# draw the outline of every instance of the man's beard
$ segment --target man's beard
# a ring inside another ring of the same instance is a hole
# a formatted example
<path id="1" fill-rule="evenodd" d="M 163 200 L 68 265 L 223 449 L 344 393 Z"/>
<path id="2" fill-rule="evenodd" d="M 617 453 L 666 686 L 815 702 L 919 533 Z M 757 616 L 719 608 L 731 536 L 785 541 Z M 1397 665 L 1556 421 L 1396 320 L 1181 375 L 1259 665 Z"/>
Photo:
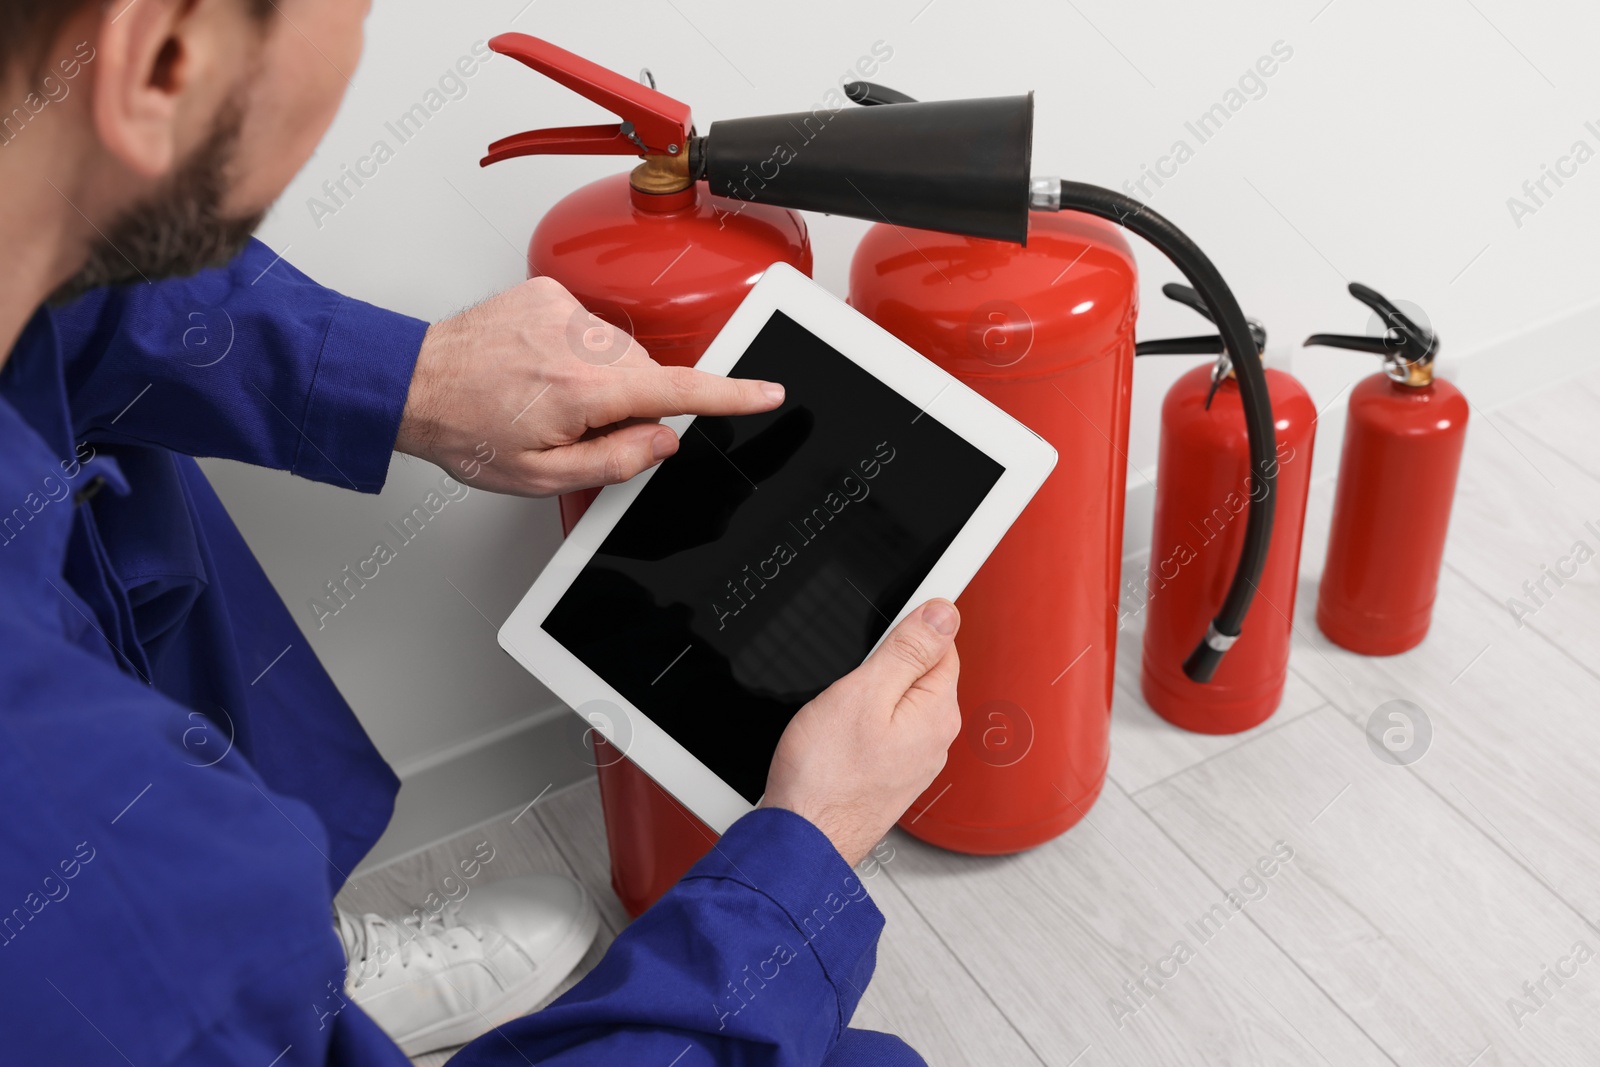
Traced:
<path id="1" fill-rule="evenodd" d="M 228 194 L 228 173 L 239 142 L 245 118 L 241 100 L 237 97 L 224 105 L 209 136 L 180 168 L 166 188 L 127 211 L 99 237 L 82 269 L 50 297 L 50 304 L 60 305 L 99 287 L 191 275 L 227 263 L 243 249 L 266 215 L 264 211 L 242 219 L 223 216 L 221 208 Z"/>

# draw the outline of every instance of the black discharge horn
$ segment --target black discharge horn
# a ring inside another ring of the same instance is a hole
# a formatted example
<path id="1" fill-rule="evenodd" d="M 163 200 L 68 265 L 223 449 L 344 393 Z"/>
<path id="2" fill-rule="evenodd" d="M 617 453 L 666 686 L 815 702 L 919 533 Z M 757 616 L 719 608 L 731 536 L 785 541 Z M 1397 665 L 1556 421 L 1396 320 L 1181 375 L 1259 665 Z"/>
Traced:
<path id="1" fill-rule="evenodd" d="M 821 107 L 814 111 L 718 121 L 690 144 L 690 175 L 707 181 L 713 194 L 733 199 L 1025 244 L 1027 239 L 1034 107 L 1032 95 L 934 102 L 896 101 L 903 95 L 879 89 L 894 106 L 839 110 Z"/>

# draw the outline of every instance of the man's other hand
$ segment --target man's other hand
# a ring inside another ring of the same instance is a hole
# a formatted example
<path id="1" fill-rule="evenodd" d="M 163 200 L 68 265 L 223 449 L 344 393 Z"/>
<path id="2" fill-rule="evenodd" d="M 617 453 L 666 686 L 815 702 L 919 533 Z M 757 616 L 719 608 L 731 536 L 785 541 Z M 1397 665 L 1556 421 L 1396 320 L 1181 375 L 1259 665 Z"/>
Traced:
<path id="1" fill-rule="evenodd" d="M 823 831 L 850 865 L 859 864 L 944 767 L 947 751 L 962 727 L 957 697 L 959 662 L 954 640 L 960 617 L 948 600 L 933 600 L 910 613 L 862 666 L 835 683 L 800 710 L 783 733 L 771 765 L 763 806 L 781 807 L 802 815 Z"/>
<path id="2" fill-rule="evenodd" d="M 782 404 L 783 388 L 775 383 L 736 379 L 655 363 L 636 341 L 587 312 L 559 283 L 536 277 L 428 330 L 417 363 L 395 449 L 433 462 L 451 473 L 472 470 L 472 485 L 494 491 L 538 498 L 625 481 L 673 454 L 680 445 L 676 434 L 655 420 L 680 414 L 733 415 L 766 412 Z M 486 443 L 493 449 L 494 463 L 485 465 L 480 447 Z"/>

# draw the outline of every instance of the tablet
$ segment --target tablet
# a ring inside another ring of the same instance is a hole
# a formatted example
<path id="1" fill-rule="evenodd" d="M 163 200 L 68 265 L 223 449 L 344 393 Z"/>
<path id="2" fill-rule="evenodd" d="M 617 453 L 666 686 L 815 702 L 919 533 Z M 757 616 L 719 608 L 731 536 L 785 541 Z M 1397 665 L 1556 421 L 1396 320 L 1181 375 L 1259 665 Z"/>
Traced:
<path id="1" fill-rule="evenodd" d="M 771 413 L 727 417 L 683 416 L 662 421 L 681 436 L 680 450 L 645 474 L 602 491 L 499 632 L 501 646 L 654 780 L 719 833 L 760 802 L 778 738 L 799 708 L 863 661 L 896 622 L 931 597 L 956 598 L 1055 466 L 1055 449 L 1022 424 L 791 267 L 776 263 L 765 272 L 696 365 L 706 372 L 781 382 L 787 399 Z"/>

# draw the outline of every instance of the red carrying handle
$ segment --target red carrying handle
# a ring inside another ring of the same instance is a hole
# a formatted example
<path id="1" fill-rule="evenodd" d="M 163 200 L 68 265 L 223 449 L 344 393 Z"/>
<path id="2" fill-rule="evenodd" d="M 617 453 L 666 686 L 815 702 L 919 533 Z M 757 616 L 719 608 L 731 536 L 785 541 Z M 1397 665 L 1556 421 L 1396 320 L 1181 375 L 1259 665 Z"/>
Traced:
<path id="1" fill-rule="evenodd" d="M 515 59 L 609 110 L 622 120 L 620 124 L 581 126 L 532 130 L 493 142 L 481 166 L 524 155 L 562 154 L 674 155 L 686 151 L 692 128 L 691 108 L 675 99 L 541 39 L 519 33 L 505 33 L 488 42 L 492 50 Z"/>

